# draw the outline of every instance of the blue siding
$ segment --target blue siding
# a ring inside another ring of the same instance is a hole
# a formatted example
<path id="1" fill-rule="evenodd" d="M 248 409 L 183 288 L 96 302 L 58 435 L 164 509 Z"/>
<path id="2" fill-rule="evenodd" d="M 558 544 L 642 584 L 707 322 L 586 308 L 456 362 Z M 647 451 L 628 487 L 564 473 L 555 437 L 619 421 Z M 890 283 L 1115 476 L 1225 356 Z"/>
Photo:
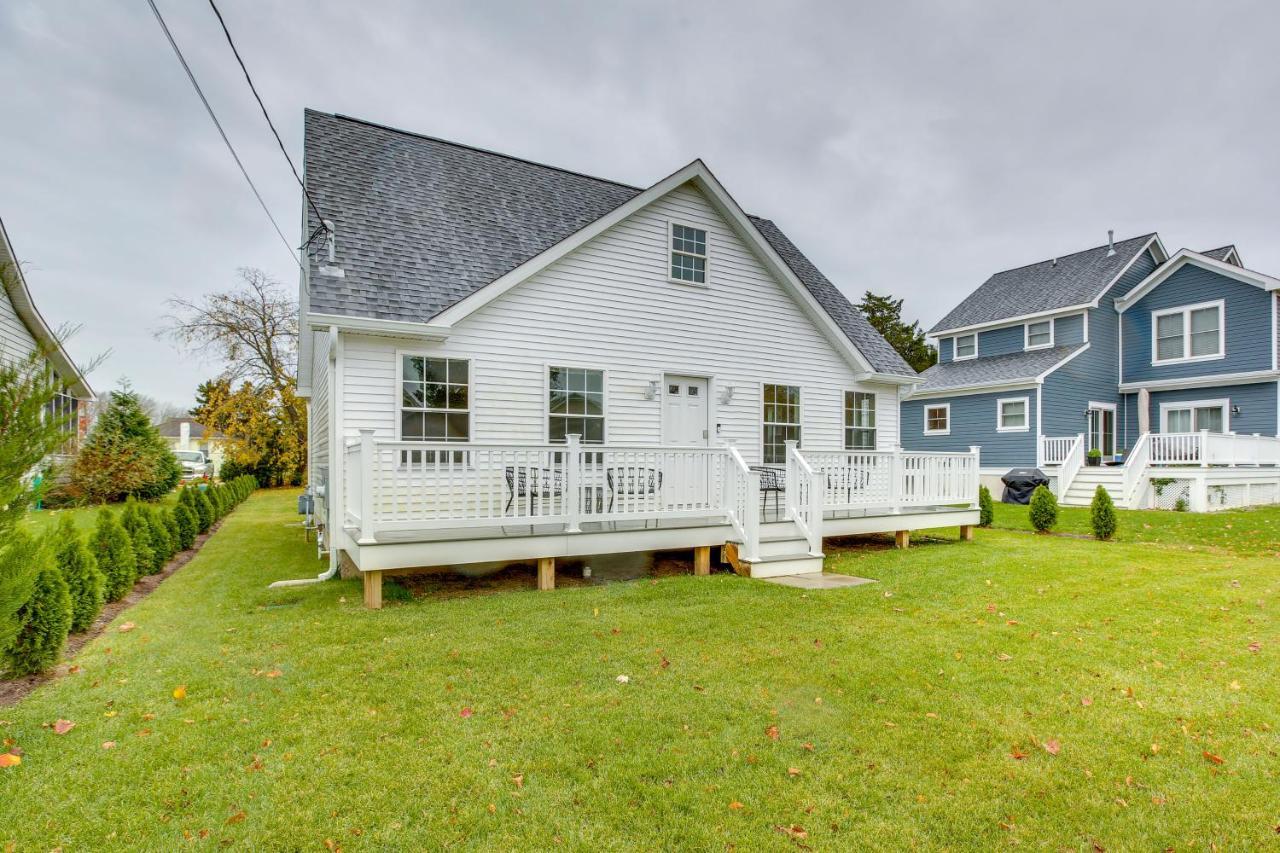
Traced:
<path id="1" fill-rule="evenodd" d="M 1124 382 L 1135 382 L 1159 379 L 1200 377 L 1217 374 L 1270 369 L 1272 364 L 1271 299 L 1268 293 L 1256 287 L 1188 263 L 1123 313 L 1124 355 Z M 1224 299 L 1226 328 L 1225 358 L 1213 360 L 1160 366 L 1152 366 L 1152 311 L 1210 301 Z"/>
<path id="2" fill-rule="evenodd" d="M 1036 458 L 1036 389 L 958 396 L 941 399 L 905 401 L 901 407 L 901 442 L 905 449 L 946 452 L 964 452 L 974 445 L 981 445 L 981 465 L 985 467 L 1010 467 L 1035 464 Z M 1025 432 L 997 432 L 997 399 L 1024 396 L 1028 398 L 1029 431 Z M 923 411 L 926 406 L 949 402 L 951 409 L 951 434 L 944 436 L 923 434 Z"/>
<path id="3" fill-rule="evenodd" d="M 1152 432 L 1161 432 L 1163 427 L 1160 415 L 1161 403 L 1227 399 L 1230 406 L 1239 406 L 1240 415 L 1229 415 L 1229 429 L 1235 433 L 1276 435 L 1277 419 L 1277 383 L 1265 382 L 1205 388 L 1183 389 L 1150 392 L 1150 422 Z M 1129 394 L 1126 409 L 1131 419 L 1128 428 L 1136 440 L 1138 426 L 1137 409 L 1137 394 Z"/>
<path id="4" fill-rule="evenodd" d="M 939 362 L 948 362 L 952 360 L 953 342 L 953 338 L 942 338 L 939 342 Z"/>
<path id="5" fill-rule="evenodd" d="M 1054 346 L 1061 346 L 1075 344 L 1083 342 L 1083 314 L 1078 314 L 1057 318 L 1054 323 Z"/>
<path id="6" fill-rule="evenodd" d="M 979 332 L 978 351 L 978 358 L 1021 352 L 1024 348 L 1024 325 L 1018 325 Z"/>

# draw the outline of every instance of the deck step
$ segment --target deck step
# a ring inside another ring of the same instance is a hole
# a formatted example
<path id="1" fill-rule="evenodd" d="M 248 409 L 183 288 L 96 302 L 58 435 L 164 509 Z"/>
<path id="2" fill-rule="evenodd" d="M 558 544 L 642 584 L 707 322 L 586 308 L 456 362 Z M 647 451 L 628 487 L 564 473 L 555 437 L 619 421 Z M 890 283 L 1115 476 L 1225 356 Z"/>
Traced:
<path id="1" fill-rule="evenodd" d="M 796 552 L 761 558 L 754 561 L 743 561 L 749 566 L 751 578 L 764 578 L 823 572 L 823 559 L 822 555 L 814 556 L 805 551 Z"/>

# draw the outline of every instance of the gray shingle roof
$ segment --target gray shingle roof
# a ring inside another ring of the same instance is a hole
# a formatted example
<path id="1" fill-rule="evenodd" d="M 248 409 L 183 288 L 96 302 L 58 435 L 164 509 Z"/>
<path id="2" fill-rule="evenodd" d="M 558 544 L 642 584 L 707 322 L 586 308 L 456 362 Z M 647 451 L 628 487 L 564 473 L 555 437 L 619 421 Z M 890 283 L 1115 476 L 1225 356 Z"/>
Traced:
<path id="1" fill-rule="evenodd" d="M 335 264 L 343 269 L 343 278 L 321 274 L 319 268 L 327 259 L 317 243 L 310 257 L 311 309 L 315 312 L 422 323 L 641 193 L 642 189 L 349 118 L 307 110 L 305 117 L 305 181 L 324 216 L 332 220 L 337 234 Z M 753 223 L 877 371 L 914 377 L 914 372 L 829 280 L 768 220 L 752 217 Z M 321 225 L 308 208 L 306 234 L 310 234 Z"/>
<path id="2" fill-rule="evenodd" d="M 964 327 L 1050 310 L 1089 303 L 1098 297 L 1155 234 L 1148 234 L 1115 242 L 1115 254 L 1108 256 L 1108 246 L 1104 245 L 1057 258 L 994 274 L 932 328 L 932 332 Z"/>
<path id="3" fill-rule="evenodd" d="M 986 385 L 1004 384 L 1022 381 L 1031 381 L 1086 345 L 1082 343 L 1046 349 L 984 357 L 968 360 L 935 364 L 920 375 L 924 382 L 914 390 L 919 393 Z"/>
<path id="4" fill-rule="evenodd" d="M 1225 261 L 1228 254 L 1235 250 L 1234 245 L 1228 245 L 1215 249 L 1206 251 L 1199 253 L 1216 260 L 1221 261 Z"/>

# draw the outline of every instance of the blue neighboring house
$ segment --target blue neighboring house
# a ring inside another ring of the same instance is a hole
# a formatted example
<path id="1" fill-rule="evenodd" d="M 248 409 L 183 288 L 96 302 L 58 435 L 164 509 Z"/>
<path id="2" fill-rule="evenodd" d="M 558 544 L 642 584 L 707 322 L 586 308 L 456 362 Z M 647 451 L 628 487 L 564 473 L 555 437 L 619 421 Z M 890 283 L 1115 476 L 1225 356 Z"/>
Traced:
<path id="1" fill-rule="evenodd" d="M 907 450 L 957 451 L 980 445 L 983 481 L 993 487 L 1010 467 L 1043 467 L 1067 503 L 1086 503 L 1100 483 L 1125 505 L 1164 505 L 1173 500 L 1149 482 L 1171 472 L 1191 484 L 1170 491 L 1196 509 L 1208 509 L 1226 482 L 1233 504 L 1262 502 L 1276 491 L 1258 484 L 1275 481 L 1279 462 L 1280 380 L 1277 321 L 1280 280 L 1245 268 L 1234 245 L 1202 253 L 1183 249 L 1170 257 L 1155 232 L 996 273 L 929 330 L 939 347 L 939 362 L 921 375 L 922 382 L 901 402 L 901 442 Z M 1253 484 L 1237 496 L 1234 486 L 1247 480 Z"/>

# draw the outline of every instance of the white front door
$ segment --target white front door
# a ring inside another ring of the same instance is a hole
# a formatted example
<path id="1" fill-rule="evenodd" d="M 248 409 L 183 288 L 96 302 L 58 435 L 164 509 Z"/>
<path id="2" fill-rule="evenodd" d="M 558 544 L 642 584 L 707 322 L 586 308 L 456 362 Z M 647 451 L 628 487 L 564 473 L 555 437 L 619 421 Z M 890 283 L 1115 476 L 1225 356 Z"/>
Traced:
<path id="1" fill-rule="evenodd" d="M 672 446 L 709 446 L 710 440 L 708 421 L 708 380 L 704 378 L 667 374 L 663 380 L 663 443 Z"/>

